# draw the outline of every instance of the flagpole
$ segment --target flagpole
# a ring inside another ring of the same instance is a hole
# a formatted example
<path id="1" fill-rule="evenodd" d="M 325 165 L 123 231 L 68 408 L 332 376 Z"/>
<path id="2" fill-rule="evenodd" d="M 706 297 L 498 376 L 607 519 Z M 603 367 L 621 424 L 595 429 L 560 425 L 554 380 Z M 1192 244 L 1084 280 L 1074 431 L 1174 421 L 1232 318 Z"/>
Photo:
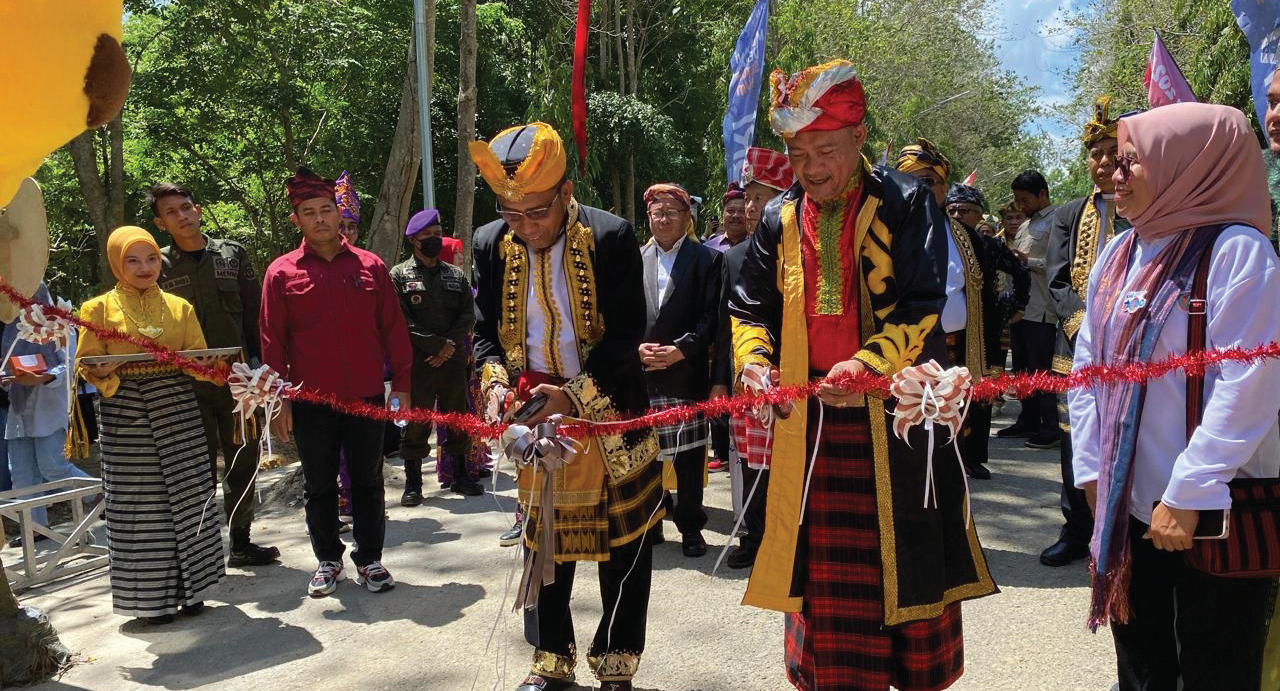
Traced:
<path id="1" fill-rule="evenodd" d="M 424 0 L 414 0 L 415 56 L 417 80 L 418 112 L 424 208 L 435 208 L 433 176 L 431 130 L 429 115 L 430 101 L 430 85 L 427 70 L 427 55 Z"/>

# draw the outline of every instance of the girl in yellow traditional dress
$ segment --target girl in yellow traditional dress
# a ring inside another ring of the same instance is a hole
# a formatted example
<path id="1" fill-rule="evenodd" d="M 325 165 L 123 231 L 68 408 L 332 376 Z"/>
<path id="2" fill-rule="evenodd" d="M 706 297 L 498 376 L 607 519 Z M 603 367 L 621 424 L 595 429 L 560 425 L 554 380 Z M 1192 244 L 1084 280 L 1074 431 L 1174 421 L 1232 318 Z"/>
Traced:
<path id="1" fill-rule="evenodd" d="M 208 591 L 225 576 L 218 512 L 205 510 L 214 488 L 204 431 L 189 375 L 174 366 L 156 361 L 88 365 L 82 362 L 85 357 L 138 353 L 142 349 L 128 342 L 102 340 L 92 331 L 81 328 L 78 370 L 101 394 L 100 439 L 111 567 L 110 575 L 115 613 L 159 624 L 171 622 L 178 611 L 192 616 L 201 610 Z M 160 248 L 148 232 L 138 227 L 116 228 L 107 241 L 108 261 L 118 283 L 104 294 L 87 301 L 80 309 L 81 318 L 95 326 L 139 336 L 171 350 L 205 349 L 206 342 L 191 304 L 160 289 L 156 284 L 161 268 Z"/>

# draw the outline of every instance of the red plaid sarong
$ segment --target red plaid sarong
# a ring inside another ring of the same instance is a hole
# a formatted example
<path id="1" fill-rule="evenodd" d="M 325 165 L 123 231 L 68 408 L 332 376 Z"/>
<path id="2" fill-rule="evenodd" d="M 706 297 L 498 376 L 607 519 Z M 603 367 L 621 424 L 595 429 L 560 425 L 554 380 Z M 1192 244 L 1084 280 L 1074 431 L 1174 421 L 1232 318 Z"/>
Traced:
<path id="1" fill-rule="evenodd" d="M 786 642 L 787 678 L 800 691 L 886 691 L 892 686 L 903 691 L 930 691 L 948 688 L 963 672 L 963 646 L 960 604 L 949 605 L 938 618 L 892 627 L 884 626 L 880 540 L 872 447 L 867 408 L 827 408 L 801 536 L 799 560 L 805 572 L 803 612 L 786 616 Z M 816 427 L 816 403 L 810 406 L 809 441 L 811 449 Z"/>
<path id="2" fill-rule="evenodd" d="M 757 470 L 766 470 L 770 468 L 772 448 L 772 439 L 769 428 L 765 427 L 759 420 L 751 416 L 746 417 L 730 416 L 730 425 L 735 447 L 740 458 L 745 460 L 749 468 Z"/>

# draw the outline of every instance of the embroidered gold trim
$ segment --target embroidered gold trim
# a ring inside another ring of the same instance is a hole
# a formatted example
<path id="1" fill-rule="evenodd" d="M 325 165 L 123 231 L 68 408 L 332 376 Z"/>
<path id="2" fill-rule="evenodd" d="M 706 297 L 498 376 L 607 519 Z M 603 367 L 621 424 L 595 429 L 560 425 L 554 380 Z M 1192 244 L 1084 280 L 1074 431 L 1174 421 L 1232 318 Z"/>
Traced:
<path id="1" fill-rule="evenodd" d="M 493 385 L 498 384 L 509 388 L 510 384 L 507 369 L 499 363 L 495 361 L 487 361 L 482 364 L 480 368 L 480 373 L 481 391 L 487 392 L 488 388 Z"/>
<path id="2" fill-rule="evenodd" d="M 1086 314 L 1085 310 L 1078 310 L 1063 322 L 1063 331 L 1069 339 L 1074 339 L 1081 327 Z"/>
<path id="3" fill-rule="evenodd" d="M 1095 262 L 1098 247 L 1100 220 L 1099 213 L 1094 199 L 1094 195 L 1090 195 L 1085 204 L 1075 235 L 1076 235 L 1072 256 L 1070 276 L 1073 290 L 1083 301 L 1087 293 L 1089 276 Z"/>
<path id="4" fill-rule="evenodd" d="M 500 256 L 504 259 L 505 269 L 498 333 L 510 374 L 517 374 L 526 368 L 525 348 L 526 330 L 526 308 L 528 288 L 529 259 L 526 247 L 515 240 L 514 231 L 509 231 L 500 243 Z"/>
<path id="5" fill-rule="evenodd" d="M 965 285 L 964 290 L 966 302 L 965 359 L 964 365 L 968 368 L 975 384 L 979 382 L 985 369 L 985 341 L 983 323 L 982 287 L 984 278 L 979 261 L 967 230 L 958 222 L 952 220 L 951 225 L 951 233 L 965 268 Z"/>
<path id="6" fill-rule="evenodd" d="M 815 312 L 820 315 L 842 315 L 844 310 L 844 275 L 848 268 L 848 257 L 841 252 L 840 240 L 843 230 L 844 215 L 847 205 L 845 196 L 839 196 L 820 205 L 814 242 L 819 264 L 817 268 L 819 273 L 818 293 L 815 299 Z"/>
<path id="7" fill-rule="evenodd" d="M 1059 354 L 1054 354 L 1052 362 L 1051 371 L 1058 374 L 1062 374 L 1066 375 L 1071 373 L 1073 362 L 1071 357 Z"/>
<path id="8" fill-rule="evenodd" d="M 596 281 L 592 256 L 595 248 L 593 230 L 580 222 L 579 208 L 576 201 L 571 206 L 563 261 L 565 276 L 578 344 L 580 362 L 585 363 L 589 351 L 603 338 L 605 325 L 596 300 Z"/>
<path id="9" fill-rule="evenodd" d="M 892 365 L 889 361 L 870 350 L 864 349 L 860 349 L 852 358 L 862 362 L 877 374 L 884 375 L 891 374 L 893 369 Z"/>
<path id="10" fill-rule="evenodd" d="M 618 651 L 620 652 L 608 652 L 601 656 L 588 656 L 587 660 L 597 679 L 602 682 L 609 681 L 628 681 L 632 679 L 638 670 L 641 654 L 634 652 Z"/>
<path id="11" fill-rule="evenodd" d="M 570 654 L 567 656 L 536 649 L 533 653 L 531 672 L 541 676 L 559 679 L 572 679 L 577 662 L 576 653 L 576 646 L 570 643 Z"/>
<path id="12" fill-rule="evenodd" d="M 629 446 L 622 435 L 601 435 L 596 438 L 600 441 L 606 468 L 613 479 L 620 480 L 629 476 L 647 463 L 652 462 L 657 458 L 660 448 L 655 434 L 651 429 L 636 443 Z M 618 419 L 618 413 L 610 398 L 602 393 L 594 379 L 585 372 L 570 380 L 562 387 L 580 417 L 596 421 Z"/>

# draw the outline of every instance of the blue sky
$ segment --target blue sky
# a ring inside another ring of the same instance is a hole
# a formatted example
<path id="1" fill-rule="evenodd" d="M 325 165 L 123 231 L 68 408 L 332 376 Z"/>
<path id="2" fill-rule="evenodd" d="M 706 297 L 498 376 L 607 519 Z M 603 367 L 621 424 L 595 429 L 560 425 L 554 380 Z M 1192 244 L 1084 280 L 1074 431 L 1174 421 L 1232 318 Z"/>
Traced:
<path id="1" fill-rule="evenodd" d="M 995 41 L 997 54 L 1005 68 L 1022 76 L 1026 82 L 1040 88 L 1040 102 L 1048 107 L 1070 101 L 1070 76 L 1079 53 L 1072 49 L 1072 34 L 1062 21 L 1075 5 L 1074 0 L 1003 0 L 993 5 L 999 15 L 991 22 L 992 32 L 989 38 Z M 1031 128 L 1049 133 L 1059 140 L 1072 135 L 1065 124 L 1051 117 L 1034 121 Z"/>

